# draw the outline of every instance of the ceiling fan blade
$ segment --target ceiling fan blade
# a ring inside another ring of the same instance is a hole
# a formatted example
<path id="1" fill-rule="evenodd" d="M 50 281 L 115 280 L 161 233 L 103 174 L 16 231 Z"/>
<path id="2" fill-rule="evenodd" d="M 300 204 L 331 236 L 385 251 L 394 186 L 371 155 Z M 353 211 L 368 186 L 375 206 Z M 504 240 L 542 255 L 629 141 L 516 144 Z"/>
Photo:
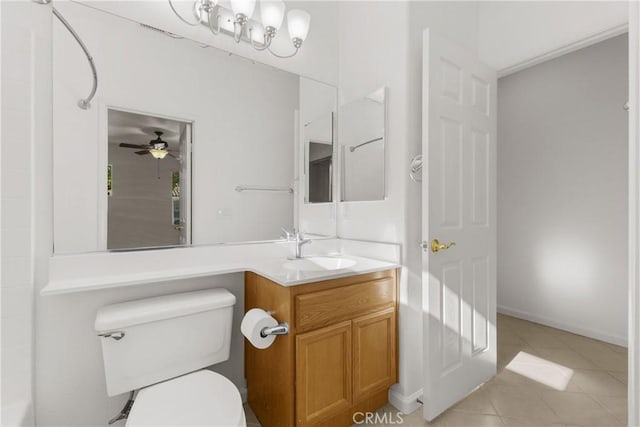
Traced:
<path id="1" fill-rule="evenodd" d="M 120 143 L 119 145 L 120 147 L 129 148 L 148 149 L 148 145 L 134 144 L 124 143 Z"/>
<path id="2" fill-rule="evenodd" d="M 176 156 L 170 152 L 169 151 L 168 156 L 169 156 L 179 161 L 181 160 Z"/>
<path id="3" fill-rule="evenodd" d="M 150 150 L 143 150 L 139 151 L 133 152 L 138 155 L 143 155 L 150 154 L 149 151 Z"/>

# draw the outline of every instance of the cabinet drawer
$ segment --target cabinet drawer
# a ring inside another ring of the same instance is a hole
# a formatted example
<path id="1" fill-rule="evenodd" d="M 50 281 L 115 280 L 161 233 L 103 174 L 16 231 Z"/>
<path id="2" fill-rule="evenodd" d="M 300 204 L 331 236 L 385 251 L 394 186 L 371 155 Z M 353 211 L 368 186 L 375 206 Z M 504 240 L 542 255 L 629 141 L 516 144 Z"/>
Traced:
<path id="1" fill-rule="evenodd" d="M 295 313 L 296 329 L 300 332 L 324 326 L 356 317 L 371 312 L 386 308 L 395 306 L 396 294 L 395 280 L 391 277 L 359 283 L 327 290 L 298 295 L 295 298 Z"/>

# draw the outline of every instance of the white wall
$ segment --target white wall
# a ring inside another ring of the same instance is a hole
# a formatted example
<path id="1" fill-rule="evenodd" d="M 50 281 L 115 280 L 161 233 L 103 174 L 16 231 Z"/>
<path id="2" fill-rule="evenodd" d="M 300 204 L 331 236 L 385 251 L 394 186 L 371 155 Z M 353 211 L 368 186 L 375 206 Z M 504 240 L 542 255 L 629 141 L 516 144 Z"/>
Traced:
<path id="1" fill-rule="evenodd" d="M 500 79 L 498 89 L 498 302 L 501 310 L 618 344 L 627 343 L 627 113 L 622 107 L 628 98 L 627 79 L 627 36 L 623 35 Z"/>
<path id="2" fill-rule="evenodd" d="M 31 180 L 30 173 L 32 146 L 31 134 L 32 120 L 30 109 L 32 105 L 31 98 L 34 82 L 31 71 L 35 65 L 32 60 L 32 38 L 35 34 L 20 21 L 31 17 L 28 8 L 12 3 L 2 3 L 2 126 L 2 145 L 1 149 L 2 165 L 2 281 L 1 286 L 2 310 L 2 405 L 20 400 L 31 401 L 32 359 L 32 339 L 33 317 L 32 302 L 33 284 L 31 231 Z"/>
<path id="3" fill-rule="evenodd" d="M 18 421 L 31 423 L 33 418 L 30 407 L 33 397 L 33 336 L 33 295 L 34 277 L 37 273 L 34 263 L 34 255 L 38 250 L 34 234 L 36 204 L 38 184 L 32 178 L 31 172 L 38 156 L 34 149 L 39 141 L 50 142 L 50 130 L 45 126 L 51 122 L 43 116 L 43 108 L 50 113 L 50 108 L 46 104 L 50 90 L 50 69 L 49 12 L 30 2 L 5 2 L 1 3 L 2 76 L 1 139 L 2 222 L 1 226 L 2 246 L 1 301 L 2 347 L 2 425 Z M 9 403 L 16 409 L 9 409 Z"/>
<path id="4" fill-rule="evenodd" d="M 407 251 L 406 204 L 408 149 L 410 130 L 407 117 L 411 113 L 408 109 L 408 36 L 407 27 L 411 2 L 365 2 L 340 2 L 339 7 L 339 86 L 340 104 L 363 97 L 383 86 L 387 87 L 388 100 L 386 128 L 386 199 L 377 201 L 343 202 L 338 203 L 338 233 L 341 237 L 401 243 L 403 262 L 406 266 Z M 393 387 L 394 393 L 402 398 L 406 398 L 407 404 L 417 407 L 414 397 L 409 396 L 421 388 L 420 357 L 415 350 L 421 348 L 420 333 L 420 319 L 411 315 L 420 303 L 408 291 L 410 272 L 404 267 L 401 273 L 399 327 L 399 384 Z"/>
<path id="5" fill-rule="evenodd" d="M 580 40 L 617 27 L 624 27 L 628 20 L 628 2 L 619 1 L 483 1 L 478 3 L 478 53 L 483 60 L 498 71 L 512 67 L 522 62 L 574 43 Z"/>
<path id="6" fill-rule="evenodd" d="M 386 162 L 388 166 L 386 173 L 387 196 L 385 201 L 361 202 L 347 202 L 339 204 L 338 232 L 340 236 L 392 242 L 402 242 L 404 237 L 404 218 L 405 182 L 403 174 L 403 165 L 405 156 L 407 127 L 406 117 L 407 79 L 407 49 L 408 35 L 404 30 L 408 21 L 409 3 L 401 2 L 368 2 L 345 2 L 339 4 L 339 31 L 340 35 L 339 50 L 339 89 L 340 105 L 367 95 L 383 86 L 388 87 L 389 101 L 387 123 Z M 386 28 L 386 31 L 368 31 L 372 28 Z"/>
<path id="7" fill-rule="evenodd" d="M 193 122 L 192 191 L 192 235 L 194 244 L 273 239 L 278 237 L 282 226 L 292 228 L 294 199 L 290 193 L 236 192 L 234 187 L 242 185 L 292 186 L 294 178 L 295 115 L 299 102 L 299 76 L 212 49 L 204 49 L 189 40 L 176 40 L 112 15 L 75 3 L 63 3 L 56 6 L 81 35 L 95 59 L 99 77 L 99 88 L 91 110 L 82 110 L 75 104 L 91 88 L 91 76 L 84 55 L 70 35 L 59 22 L 54 21 L 54 189 L 55 253 L 73 253 L 104 249 L 100 243 L 101 218 L 106 209 L 104 176 L 95 172 L 104 170 L 107 160 L 102 151 L 106 144 L 106 107 L 110 106 Z"/>

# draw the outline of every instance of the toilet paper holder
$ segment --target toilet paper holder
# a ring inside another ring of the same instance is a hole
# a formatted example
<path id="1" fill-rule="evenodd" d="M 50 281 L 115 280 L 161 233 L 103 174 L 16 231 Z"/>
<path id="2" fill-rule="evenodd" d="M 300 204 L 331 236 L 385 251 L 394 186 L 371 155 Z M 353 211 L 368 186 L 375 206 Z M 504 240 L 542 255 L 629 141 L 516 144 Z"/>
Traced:
<path id="1" fill-rule="evenodd" d="M 287 322 L 283 322 L 276 325 L 277 326 L 263 328 L 260 332 L 260 337 L 264 338 L 270 335 L 287 335 L 289 332 L 289 326 Z"/>

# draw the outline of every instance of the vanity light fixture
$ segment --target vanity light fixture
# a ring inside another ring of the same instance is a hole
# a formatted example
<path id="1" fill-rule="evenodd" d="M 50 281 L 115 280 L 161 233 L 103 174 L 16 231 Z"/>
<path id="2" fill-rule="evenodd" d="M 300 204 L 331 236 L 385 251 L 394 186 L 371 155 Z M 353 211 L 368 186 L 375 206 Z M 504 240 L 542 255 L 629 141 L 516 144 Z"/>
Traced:
<path id="1" fill-rule="evenodd" d="M 260 0 L 260 21 L 251 19 L 256 7 L 256 0 L 230 0 L 231 11 L 218 4 L 218 0 L 195 0 L 193 7 L 196 22 L 191 22 L 183 17 L 175 8 L 172 0 L 168 0 L 171 9 L 181 21 L 191 26 L 207 25 L 213 35 L 223 33 L 233 36 L 236 44 L 243 40 L 249 42 L 254 49 L 260 51 L 267 50 L 273 55 L 280 58 L 290 58 L 297 54 L 308 34 L 309 30 L 311 17 L 309 13 L 303 10 L 297 9 L 290 10 L 287 14 L 287 25 L 290 39 L 295 50 L 291 54 L 281 55 L 274 52 L 271 48 L 272 42 L 283 24 L 286 6 L 283 0 Z"/>

